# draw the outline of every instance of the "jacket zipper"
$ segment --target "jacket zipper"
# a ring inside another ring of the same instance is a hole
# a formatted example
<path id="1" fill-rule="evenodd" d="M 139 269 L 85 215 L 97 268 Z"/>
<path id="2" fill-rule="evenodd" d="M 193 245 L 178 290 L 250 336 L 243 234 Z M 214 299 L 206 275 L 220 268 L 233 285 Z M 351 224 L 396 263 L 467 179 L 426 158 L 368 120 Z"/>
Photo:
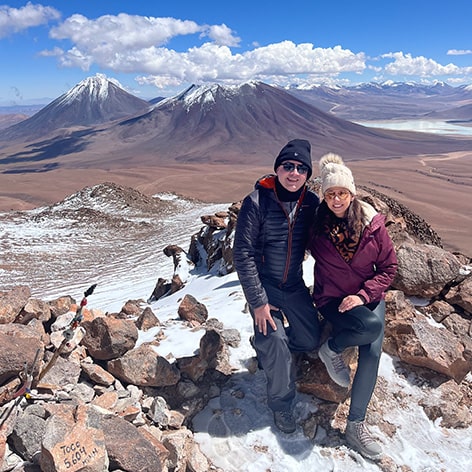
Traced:
<path id="1" fill-rule="evenodd" d="M 286 260 L 284 272 L 282 280 L 279 286 L 282 286 L 287 280 L 291 256 L 293 235 L 293 230 L 297 217 L 303 202 L 306 191 L 306 187 L 305 187 L 297 202 L 296 208 L 292 222 L 290 222 L 290 216 L 284 207 L 281 203 L 274 188 L 275 195 L 278 202 L 285 214 L 288 222 L 288 247 Z"/>

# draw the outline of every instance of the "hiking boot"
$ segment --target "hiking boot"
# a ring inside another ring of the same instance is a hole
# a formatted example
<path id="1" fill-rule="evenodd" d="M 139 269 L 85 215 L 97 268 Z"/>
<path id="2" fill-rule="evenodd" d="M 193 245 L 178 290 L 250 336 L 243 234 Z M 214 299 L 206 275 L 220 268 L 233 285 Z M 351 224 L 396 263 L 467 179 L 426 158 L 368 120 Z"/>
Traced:
<path id="1" fill-rule="evenodd" d="M 274 411 L 274 420 L 275 424 L 279 430 L 285 433 L 293 433 L 296 429 L 296 425 L 294 417 L 290 411 Z"/>
<path id="2" fill-rule="evenodd" d="M 364 421 L 357 422 L 348 420 L 345 432 L 345 437 L 348 444 L 362 455 L 371 459 L 377 459 L 382 453 L 382 449 L 379 443 L 373 438 Z"/>
<path id="3" fill-rule="evenodd" d="M 328 341 L 324 342 L 319 349 L 319 357 L 325 365 L 329 375 L 333 381 L 342 387 L 349 387 L 350 383 L 350 371 L 349 367 L 345 364 L 341 353 L 339 354 L 333 351 L 329 348 Z"/>

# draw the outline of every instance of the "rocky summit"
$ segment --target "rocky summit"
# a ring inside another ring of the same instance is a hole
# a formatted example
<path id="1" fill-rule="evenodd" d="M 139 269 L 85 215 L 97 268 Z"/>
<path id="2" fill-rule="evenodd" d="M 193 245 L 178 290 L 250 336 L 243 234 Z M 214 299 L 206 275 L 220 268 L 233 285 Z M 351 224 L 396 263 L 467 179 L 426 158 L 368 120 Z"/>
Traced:
<path id="1" fill-rule="evenodd" d="M 19 285 L 0 292 L 0 460 L 2 471 L 56 472 L 63 471 L 181 471 L 204 472 L 219 470 L 201 450 L 194 436 L 193 418 L 231 381 L 235 366 L 231 365 L 230 350 L 241 342 L 240 333 L 225 326 L 225 319 L 210 318 L 204 302 L 198 294 L 182 296 L 170 322 L 159 320 L 148 303 L 141 299 L 123 300 L 122 309 L 112 313 L 87 308 L 87 291 L 81 301 L 67 294 L 48 301 L 33 297 L 28 285 Z M 426 222 L 403 206 L 377 192 L 362 187 L 358 195 L 386 215 L 387 227 L 395 245 L 399 262 L 398 273 L 386 297 L 387 311 L 384 351 L 396 359 L 398 372 L 412 383 L 421 386 L 421 396 L 413 400 L 400 387 L 393 396 L 388 389 L 388 378 L 379 377 L 370 418 L 386 436 L 393 437 L 397 428 L 385 419 L 385 412 L 406 408 L 410 402 L 417 401 L 430 421 L 440 421 L 441 427 L 461 430 L 472 426 L 472 387 L 470 373 L 472 366 L 472 263 L 466 256 L 444 250 L 440 239 Z M 222 212 L 202 215 L 202 229 L 190 237 L 188 251 L 175 244 L 166 245 L 163 252 L 173 264 L 172 277 L 159 276 L 148 301 L 162 299 L 184 288 L 189 273 L 196 268 L 209 279 L 221 277 L 233 271 L 231 246 L 240 205 L 238 201 Z M 349 391 L 333 383 L 315 353 L 299 359 L 299 391 L 317 398 L 321 406 L 302 421 L 303 434 L 312 441 L 320 425 L 328 432 L 316 443 L 327 448 L 340 442 L 340 432 L 337 425 L 343 423 L 347 415 Z M 178 323 L 182 328 L 203 333 L 193 355 L 172 359 L 160 356 L 154 348 L 164 341 L 167 325 Z M 99 189 L 86 189 L 77 196 L 81 202 L 117 191 L 128 209 L 137 205 L 144 214 L 155 210 L 155 202 L 123 188 L 106 186 Z M 377 463 L 381 471 L 400 470 L 388 453 Z M 139 332 L 156 332 L 152 340 L 138 345 Z M 353 349 L 345 360 L 354 365 L 357 359 Z M 257 361 L 247 368 L 256 375 Z M 323 337 L 328 336 L 330 326 L 324 325 Z M 48 208 L 50 217 L 59 208 Z M 126 224 L 115 228 L 126 231 Z M 36 216 L 46 217 L 44 210 Z"/>

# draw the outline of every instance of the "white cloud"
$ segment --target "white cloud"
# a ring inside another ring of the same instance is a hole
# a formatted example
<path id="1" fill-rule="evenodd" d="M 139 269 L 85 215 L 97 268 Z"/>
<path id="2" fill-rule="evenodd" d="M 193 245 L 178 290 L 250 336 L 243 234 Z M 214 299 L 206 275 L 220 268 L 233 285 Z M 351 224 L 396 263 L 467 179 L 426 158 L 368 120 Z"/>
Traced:
<path id="1" fill-rule="evenodd" d="M 80 49 L 92 53 L 106 49 L 113 52 L 144 49 L 150 47 L 163 45 L 175 37 L 203 32 L 207 29 L 192 21 L 186 21 L 170 18 L 160 18 L 135 16 L 122 13 L 116 16 L 106 15 L 92 21 L 79 14 L 75 14 L 68 18 L 60 25 L 51 29 L 50 37 L 54 39 L 69 39 Z"/>
<path id="2" fill-rule="evenodd" d="M 60 18 L 60 13 L 55 9 L 51 7 L 47 7 L 40 5 L 35 5 L 29 2 L 26 5 L 20 8 L 12 8 L 5 5 L 0 5 L 0 38 L 25 30 L 29 28 L 45 24 L 52 20 L 56 20 Z"/>
<path id="3" fill-rule="evenodd" d="M 160 89 L 188 82 L 223 81 L 227 82 L 251 79 L 267 80 L 283 76 L 294 77 L 298 74 L 335 75 L 343 71 L 359 72 L 365 68 L 364 54 L 353 53 L 338 46 L 326 49 L 314 48 L 312 44 L 297 45 L 289 40 L 234 55 L 229 47 L 238 45 L 240 41 L 226 25 L 201 26 L 191 21 L 182 21 L 169 18 L 148 18 L 121 14 L 117 16 L 106 15 L 93 21 L 77 14 L 70 17 L 59 26 L 52 29 L 50 35 L 54 39 L 69 39 L 74 43 L 73 47 L 59 55 L 59 64 L 64 67 L 77 67 L 88 71 L 93 64 L 116 72 L 145 73 L 136 80 L 142 84 L 152 84 Z M 181 52 L 163 46 L 175 37 L 199 33 L 201 37 L 207 37 L 214 40 Z M 57 49 L 53 52 L 43 51 L 42 55 L 56 55 L 61 50 Z"/>
<path id="4" fill-rule="evenodd" d="M 456 75 L 461 73 L 461 69 L 457 66 L 453 64 L 442 65 L 432 59 L 429 59 L 422 56 L 414 57 L 410 54 L 405 54 L 402 52 L 396 52 L 383 55 L 384 58 L 392 58 L 395 60 L 385 66 L 385 73 L 393 75 L 406 75 L 424 77 L 448 75 Z"/>
<path id="5" fill-rule="evenodd" d="M 447 55 L 468 55 L 472 54 L 472 50 L 468 49 L 469 50 L 463 50 L 451 49 L 447 51 Z"/>
<path id="6" fill-rule="evenodd" d="M 217 44 L 231 47 L 238 46 L 240 42 L 240 38 L 234 36 L 232 30 L 224 24 L 220 25 L 210 26 L 206 34 L 209 38 Z"/>
<path id="7" fill-rule="evenodd" d="M 239 51 L 241 40 L 227 24 L 216 25 L 200 24 L 190 20 L 140 16 L 121 13 L 117 15 L 105 15 L 95 19 L 90 19 L 80 14 L 74 14 L 52 28 L 49 34 L 51 39 L 61 44 L 40 52 L 40 56 L 56 56 L 60 67 L 79 68 L 86 72 L 95 66 L 109 73 L 125 73 L 138 75 L 136 81 L 140 84 L 150 84 L 161 89 L 184 86 L 190 83 L 219 82 L 230 85 L 247 80 L 259 80 L 283 86 L 291 84 L 342 83 L 357 76 L 362 77 L 374 73 L 385 80 L 391 76 L 408 76 L 422 80 L 429 78 L 466 76 L 471 73 L 471 68 L 461 68 L 453 64 L 442 65 L 434 60 L 401 52 L 389 53 L 372 59 L 364 52 L 355 53 L 339 45 L 323 49 L 310 43 L 297 44 L 289 40 L 263 46 L 254 43 L 251 50 Z M 59 14 L 55 9 L 29 4 L 19 10 L 0 6 L 0 36 L 58 18 Z M 448 50 L 449 55 L 472 54 L 472 50 Z"/>
<path id="8" fill-rule="evenodd" d="M 64 53 L 63 49 L 62 49 L 58 47 L 55 47 L 51 50 L 46 50 L 42 51 L 37 55 L 44 57 L 58 57 L 63 55 Z"/>
<path id="9" fill-rule="evenodd" d="M 83 53 L 79 49 L 74 47 L 65 54 L 59 55 L 59 62 L 62 67 L 77 67 L 85 71 L 89 70 L 94 61 L 92 57 Z"/>
<path id="10" fill-rule="evenodd" d="M 308 43 L 298 45 L 290 41 L 280 42 L 241 53 L 233 53 L 230 48 L 239 46 L 240 40 L 227 25 L 200 25 L 192 21 L 184 21 L 176 19 L 135 16 L 122 13 L 116 16 L 107 15 L 91 20 L 80 14 L 73 15 L 58 26 L 51 29 L 49 37 L 59 40 L 70 40 L 74 45 L 58 57 L 62 67 L 78 67 L 88 71 L 93 64 L 115 72 L 139 73 L 138 83 L 155 85 L 160 88 L 191 82 L 220 81 L 229 83 L 251 79 L 260 80 L 277 79 L 278 84 L 292 80 L 301 74 L 320 77 L 332 77 L 344 72 L 361 73 L 366 67 L 364 53 L 355 54 L 339 46 L 323 49 Z M 180 52 L 167 46 L 176 37 L 195 34 L 200 38 L 208 38 L 209 41 Z"/>

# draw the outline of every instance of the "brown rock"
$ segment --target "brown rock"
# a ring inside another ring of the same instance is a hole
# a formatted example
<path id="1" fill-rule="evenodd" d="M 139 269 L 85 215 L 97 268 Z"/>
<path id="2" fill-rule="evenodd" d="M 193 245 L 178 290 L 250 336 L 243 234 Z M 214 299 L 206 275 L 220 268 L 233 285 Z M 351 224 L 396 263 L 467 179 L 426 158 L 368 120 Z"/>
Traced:
<path id="1" fill-rule="evenodd" d="M 41 379 L 41 384 L 49 384 L 59 388 L 69 384 L 77 384 L 81 373 L 80 361 L 75 356 L 71 355 L 72 356 L 65 357 L 59 356 L 50 369 Z M 47 361 L 48 362 L 51 356 L 49 354 Z"/>
<path id="2" fill-rule="evenodd" d="M 121 317 L 128 318 L 139 317 L 143 310 L 140 305 L 143 303 L 143 300 L 128 300 L 125 304 L 121 309 L 120 315 L 125 315 Z"/>
<path id="3" fill-rule="evenodd" d="M 6 324 L 14 321 L 26 304 L 31 295 L 31 291 L 29 287 L 25 286 L 18 286 L 8 291 L 0 291 L 0 324 Z"/>
<path id="4" fill-rule="evenodd" d="M 405 300 L 401 292 L 389 291 L 386 296 L 387 304 L 387 317 L 385 333 L 386 339 L 384 343 L 384 350 L 392 355 L 398 356 L 402 361 L 416 366 L 428 368 L 461 382 L 472 367 L 471 362 L 464 355 L 464 347 L 457 338 L 447 329 L 439 325 L 435 326 L 426 316 L 416 311 L 412 305 Z"/>
<path id="5" fill-rule="evenodd" d="M 222 334 L 216 330 L 212 329 L 208 329 L 200 341 L 199 350 L 199 356 L 202 361 L 206 362 L 209 368 L 215 369 L 224 374 L 228 375 L 233 371 L 229 361 L 229 352 L 227 344 L 224 341 Z"/>
<path id="6" fill-rule="evenodd" d="M 193 443 L 193 435 L 191 431 L 185 428 L 174 431 L 169 430 L 163 432 L 162 442 L 165 447 L 169 451 L 168 464 L 169 469 L 185 471 L 187 470 L 187 462 Z"/>
<path id="7" fill-rule="evenodd" d="M 93 405 L 98 406 L 104 409 L 114 412 L 118 402 L 119 397 L 116 391 L 108 391 L 110 392 L 105 392 L 101 395 L 95 397 L 92 402 Z"/>
<path id="8" fill-rule="evenodd" d="M 111 316 L 101 317 L 96 318 L 91 321 L 83 321 L 82 326 L 87 331 L 82 343 L 87 349 L 89 353 L 93 358 L 101 360 L 108 360 L 116 358 L 122 355 L 134 347 L 138 338 L 138 331 L 133 321 L 120 319 Z"/>
<path id="9" fill-rule="evenodd" d="M 203 323 L 207 320 L 208 316 L 208 312 L 204 304 L 200 303 L 196 298 L 189 294 L 186 294 L 183 299 L 179 306 L 178 311 L 179 316 L 183 319 L 190 322 L 195 322 L 199 324 Z"/>
<path id="10" fill-rule="evenodd" d="M 186 258 L 186 254 L 184 250 L 180 247 L 176 245 L 168 245 L 163 249 L 163 253 L 168 257 L 172 257 L 173 258 L 173 262 L 174 272 L 176 271 L 180 264 L 182 260 L 182 258 Z"/>
<path id="11" fill-rule="evenodd" d="M 110 461 L 110 467 L 112 471 L 118 469 L 128 472 L 159 472 L 166 470 L 164 466 L 167 453 L 164 447 L 154 438 L 149 434 L 137 428 L 124 419 L 114 416 L 103 418 L 102 424 L 102 428 Z"/>
<path id="12" fill-rule="evenodd" d="M 71 311 L 73 305 L 77 305 L 75 299 L 70 296 L 64 296 L 48 302 L 51 312 L 52 317 L 56 318 L 61 315 L 62 315 Z"/>
<path id="13" fill-rule="evenodd" d="M 470 276 L 464 280 L 456 286 L 452 287 L 445 296 L 445 299 L 451 304 L 458 305 L 468 313 L 470 318 L 472 315 L 472 277 Z"/>
<path id="14" fill-rule="evenodd" d="M 16 324 L 17 323 L 27 324 L 30 320 L 34 319 L 38 319 L 42 322 L 47 322 L 51 317 L 51 312 L 50 307 L 48 303 L 37 299 L 29 299 L 26 304 L 23 308 L 18 316 L 15 320 Z"/>
<path id="15" fill-rule="evenodd" d="M 81 365 L 82 370 L 91 381 L 97 384 L 102 385 L 109 386 L 114 383 L 115 379 L 110 373 L 98 365 L 88 362 L 82 362 Z"/>
<path id="16" fill-rule="evenodd" d="M 136 325 L 138 329 L 145 331 L 153 327 L 160 326 L 160 322 L 150 307 L 146 307 L 136 321 Z"/>
<path id="17" fill-rule="evenodd" d="M 30 368 L 36 356 L 38 350 L 40 351 L 38 357 L 34 370 L 35 375 L 39 372 L 42 356 L 43 358 L 44 349 L 41 338 L 36 329 L 26 325 L 16 324 L 0 324 L 0 385 L 11 378 L 16 377 L 24 370 L 24 362 Z"/>
<path id="18" fill-rule="evenodd" d="M 206 225 L 214 229 L 221 230 L 221 229 L 225 229 L 227 227 L 226 222 L 225 220 L 227 215 L 223 216 L 223 217 L 215 215 L 204 215 L 206 216 L 201 216 L 201 221 Z"/>
<path id="19" fill-rule="evenodd" d="M 121 380 L 125 382 L 140 386 L 153 386 L 158 387 L 163 386 L 174 385 L 180 380 L 180 372 L 174 365 L 169 363 L 165 358 L 160 356 L 150 345 L 142 345 L 137 348 L 130 351 L 120 358 L 108 362 L 108 371 Z"/>
<path id="20" fill-rule="evenodd" d="M 454 312 L 454 308 L 448 303 L 442 300 L 436 300 L 431 304 L 425 307 L 420 307 L 419 311 L 429 316 L 439 323 L 443 322 L 444 320 Z"/>
<path id="21" fill-rule="evenodd" d="M 402 291 L 407 295 L 413 295 L 426 298 L 430 298 L 439 294 L 447 284 L 454 280 L 459 274 L 462 264 L 452 253 L 433 245 L 422 244 L 404 243 L 397 248 L 396 252 L 398 260 L 398 269 L 392 286 L 397 289 Z"/>
<path id="22" fill-rule="evenodd" d="M 421 400 L 420 404 L 424 409 L 428 417 L 433 421 L 441 417 L 441 426 L 445 428 L 466 428 L 472 425 L 472 414 L 465 398 L 458 385 L 453 380 L 442 384 Z"/>
<path id="23" fill-rule="evenodd" d="M 178 368 L 182 374 L 184 374 L 194 382 L 196 382 L 202 378 L 206 371 L 208 367 L 208 363 L 197 355 L 198 356 L 191 356 L 179 358 L 177 361 Z"/>
<path id="24" fill-rule="evenodd" d="M 472 321 L 465 318 L 456 313 L 451 313 L 451 315 L 444 320 L 442 324 L 452 333 L 456 336 L 459 342 L 461 342 L 464 347 L 464 352 L 463 354 L 465 359 L 472 361 Z"/>
<path id="25" fill-rule="evenodd" d="M 158 278 L 157 282 L 155 286 L 151 295 L 148 300 L 148 303 L 152 303 L 154 301 L 158 300 L 168 293 L 170 289 L 171 285 L 166 279 L 162 278 Z"/>
<path id="26" fill-rule="evenodd" d="M 345 401 L 349 393 L 349 389 L 341 387 L 331 380 L 324 365 L 320 359 L 311 359 L 299 366 L 302 374 L 300 379 L 297 382 L 297 388 L 300 392 L 309 394 L 326 401 L 337 403 Z"/>

